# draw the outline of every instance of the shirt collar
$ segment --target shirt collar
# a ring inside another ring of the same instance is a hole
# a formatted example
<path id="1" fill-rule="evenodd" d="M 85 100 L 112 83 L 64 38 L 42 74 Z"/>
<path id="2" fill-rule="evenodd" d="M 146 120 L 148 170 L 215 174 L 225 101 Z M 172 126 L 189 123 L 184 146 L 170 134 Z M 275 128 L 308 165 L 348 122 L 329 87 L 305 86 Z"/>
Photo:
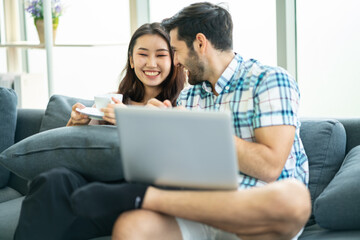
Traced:
<path id="1" fill-rule="evenodd" d="M 238 54 L 236 52 L 234 57 L 228 66 L 220 77 L 215 85 L 215 89 L 217 93 L 221 93 L 223 89 L 232 78 L 238 68 L 238 67 L 243 61 L 242 57 Z M 211 84 L 207 82 L 203 82 L 202 87 L 206 92 L 210 92 L 212 91 L 211 86 Z"/>

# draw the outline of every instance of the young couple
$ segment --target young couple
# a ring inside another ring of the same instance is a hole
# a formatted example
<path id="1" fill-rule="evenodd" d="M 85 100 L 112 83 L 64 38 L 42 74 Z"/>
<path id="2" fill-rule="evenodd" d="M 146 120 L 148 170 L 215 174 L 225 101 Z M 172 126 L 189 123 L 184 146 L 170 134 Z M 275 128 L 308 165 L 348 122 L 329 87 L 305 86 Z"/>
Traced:
<path id="1" fill-rule="evenodd" d="M 238 161 L 241 172 L 239 176 L 239 189 L 235 191 L 188 191 L 166 190 L 137 183 L 89 183 L 77 173 L 64 168 L 54 169 L 41 174 L 31 182 L 29 192 L 23 203 L 15 239 L 87 239 L 93 237 L 112 234 L 112 239 L 297 239 L 311 212 L 310 194 L 306 188 L 308 181 L 308 162 L 299 135 L 299 123 L 298 116 L 299 92 L 296 82 L 283 69 L 265 66 L 254 60 L 246 61 L 232 50 L 232 22 L 230 14 L 224 8 L 208 3 L 196 3 L 185 8 L 171 18 L 163 20 L 162 24 L 171 37 L 157 24 L 148 24 L 139 28 L 130 41 L 126 74 L 117 91 L 124 94 L 124 104 L 138 104 L 169 108 L 176 105 L 191 109 L 231 111 L 233 120 Z M 68 125 L 89 124 L 88 118 L 73 111 Z M 113 105 L 109 105 L 104 111 L 104 121 L 115 124 Z M 185 82 L 182 67 L 187 69 L 190 86 L 181 91 Z"/>

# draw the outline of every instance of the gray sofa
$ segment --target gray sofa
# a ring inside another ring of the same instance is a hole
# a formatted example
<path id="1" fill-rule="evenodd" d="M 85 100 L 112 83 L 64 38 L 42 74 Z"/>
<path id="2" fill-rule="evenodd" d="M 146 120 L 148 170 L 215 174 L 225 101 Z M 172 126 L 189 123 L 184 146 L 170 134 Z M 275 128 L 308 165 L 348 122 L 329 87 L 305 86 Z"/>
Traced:
<path id="1" fill-rule="evenodd" d="M 310 169 L 310 182 L 309 186 L 311 194 L 313 206 L 313 213 L 303 233 L 299 239 L 310 240 L 327 239 L 325 240 L 337 239 L 341 240 L 348 239 L 360 239 L 360 213 L 358 207 L 359 203 L 360 191 L 346 190 L 346 184 L 341 184 L 344 178 L 344 174 L 348 174 L 352 176 L 356 175 L 355 169 L 360 174 L 360 163 L 356 165 L 356 158 L 360 162 L 360 148 L 355 146 L 360 145 L 360 118 L 355 119 L 302 119 L 301 137 L 302 137 L 305 149 L 309 157 Z M 11 172 L 7 185 L 0 190 L 0 240 L 11 240 L 14 233 L 19 215 L 22 200 L 27 191 L 27 181 Z M 39 132 L 45 114 L 45 110 L 26 109 L 18 109 L 15 134 L 15 143 Z M 349 196 L 344 197 L 347 193 L 336 194 L 339 183 L 336 181 L 340 181 L 340 190 L 347 191 Z M 346 168 L 346 160 L 355 164 Z M 100 239 L 110 239 L 110 237 L 97 238 Z M 332 229 L 327 230 L 319 226 L 321 226 Z M 360 176 L 356 179 L 360 180 Z"/>

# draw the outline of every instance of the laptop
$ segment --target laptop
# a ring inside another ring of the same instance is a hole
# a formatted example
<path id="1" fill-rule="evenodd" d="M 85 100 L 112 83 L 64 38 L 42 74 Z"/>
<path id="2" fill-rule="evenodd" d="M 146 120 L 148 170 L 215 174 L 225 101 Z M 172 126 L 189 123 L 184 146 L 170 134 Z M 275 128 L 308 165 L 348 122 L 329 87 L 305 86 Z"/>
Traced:
<path id="1" fill-rule="evenodd" d="M 234 134 L 229 113 L 219 112 L 210 112 L 188 111 L 173 109 L 162 109 L 131 106 L 115 109 L 121 156 L 125 180 L 132 182 L 140 182 L 152 184 L 158 186 L 172 187 L 188 189 L 227 190 L 237 189 L 238 185 L 237 177 L 238 169 L 235 147 L 233 138 Z"/>

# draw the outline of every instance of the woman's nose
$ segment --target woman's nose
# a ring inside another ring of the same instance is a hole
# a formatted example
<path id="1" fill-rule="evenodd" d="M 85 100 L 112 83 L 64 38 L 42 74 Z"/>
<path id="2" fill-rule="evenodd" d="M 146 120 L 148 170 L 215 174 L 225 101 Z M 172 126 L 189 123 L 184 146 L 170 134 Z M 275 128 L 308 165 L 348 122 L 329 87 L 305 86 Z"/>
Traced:
<path id="1" fill-rule="evenodd" d="M 149 56 L 147 60 L 147 66 L 152 67 L 156 67 L 157 65 L 156 58 L 151 56 Z"/>

